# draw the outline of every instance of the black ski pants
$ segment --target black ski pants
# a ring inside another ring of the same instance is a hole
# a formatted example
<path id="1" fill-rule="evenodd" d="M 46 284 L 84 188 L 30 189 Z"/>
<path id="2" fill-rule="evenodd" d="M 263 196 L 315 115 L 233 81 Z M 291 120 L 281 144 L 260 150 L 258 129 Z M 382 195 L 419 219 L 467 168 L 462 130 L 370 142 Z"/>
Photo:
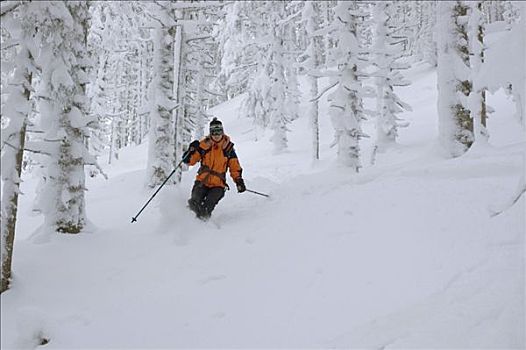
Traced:
<path id="1" fill-rule="evenodd" d="M 225 193 L 225 189 L 221 187 L 207 187 L 203 185 L 200 181 L 195 181 L 194 185 L 192 189 L 191 197 L 188 201 L 189 208 L 194 211 L 198 218 L 207 219 L 210 217 L 212 212 L 219 201 L 224 197 Z"/>

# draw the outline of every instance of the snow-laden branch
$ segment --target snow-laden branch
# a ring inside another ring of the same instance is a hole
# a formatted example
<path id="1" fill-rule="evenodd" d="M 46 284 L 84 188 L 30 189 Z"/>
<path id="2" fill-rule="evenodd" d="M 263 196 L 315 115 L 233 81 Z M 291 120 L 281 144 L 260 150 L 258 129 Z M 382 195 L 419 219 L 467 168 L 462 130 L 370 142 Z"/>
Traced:
<path id="1" fill-rule="evenodd" d="M 128 112 L 126 111 L 128 110 L 124 110 L 114 113 L 105 113 L 105 115 L 104 116 L 109 118 L 118 117 Z"/>
<path id="2" fill-rule="evenodd" d="M 31 149 L 26 146 L 23 150 L 26 151 L 39 154 L 44 154 L 50 156 L 52 154 L 44 151 L 39 150 L 35 150 Z M 13 145 L 6 141 L 3 142 L 3 144 L 8 146 L 18 151 L 21 149 Z"/>
<path id="3" fill-rule="evenodd" d="M 45 132 L 41 130 L 37 130 L 27 129 L 26 132 L 27 133 L 41 134 L 45 133 Z"/>
<path id="4" fill-rule="evenodd" d="M 320 78 L 325 77 L 330 77 L 339 76 L 341 72 L 329 70 L 324 70 L 312 69 L 307 72 L 307 75 L 314 77 Z"/>
<path id="5" fill-rule="evenodd" d="M 84 164 L 87 165 L 91 165 L 95 167 L 106 180 L 108 180 L 109 177 L 108 176 L 101 167 L 98 163 L 95 157 L 89 154 L 85 154 L 86 160 Z"/>
<path id="6" fill-rule="evenodd" d="M 247 68 L 253 67 L 258 65 L 258 63 L 256 62 L 254 63 L 252 63 L 241 66 L 239 66 L 233 69 L 231 73 L 233 73 L 240 70 Z"/>
<path id="7" fill-rule="evenodd" d="M 13 44 L 6 46 L 4 46 L 0 49 L 3 50 L 7 50 L 14 47 L 19 46 L 19 43 L 14 43 Z"/>
<path id="8" fill-rule="evenodd" d="M 311 102 L 315 102 L 319 100 L 325 93 L 337 85 L 338 85 L 339 82 L 336 82 L 331 85 L 327 87 L 323 90 L 322 91 L 319 95 L 314 98 L 308 101 Z"/>
<path id="9" fill-rule="evenodd" d="M 213 38 L 211 35 L 208 35 L 204 36 L 199 36 L 191 37 L 187 39 L 186 38 L 186 43 L 189 43 L 193 41 L 204 40 L 206 39 Z"/>
<path id="10" fill-rule="evenodd" d="M 208 1 L 199 3 L 188 1 L 180 1 L 182 2 L 178 2 L 171 4 L 172 8 L 179 10 L 192 9 L 206 9 L 212 7 L 223 7 L 225 6 L 233 3 L 232 1 L 228 2 L 216 1 Z"/>
<path id="11" fill-rule="evenodd" d="M 209 94 L 221 97 L 225 97 L 225 94 L 220 94 L 222 93 L 212 91 L 206 88 L 205 87 L 204 91 Z"/>
<path id="12" fill-rule="evenodd" d="M 0 6 L 0 18 L 14 11 L 21 5 L 25 2 L 22 1 L 4 1 L 6 2 L 2 2 Z"/>
<path id="13" fill-rule="evenodd" d="M 287 23 L 299 15 L 301 15 L 301 11 L 299 11 L 290 15 L 286 18 L 279 21 L 275 24 L 279 26 Z"/>

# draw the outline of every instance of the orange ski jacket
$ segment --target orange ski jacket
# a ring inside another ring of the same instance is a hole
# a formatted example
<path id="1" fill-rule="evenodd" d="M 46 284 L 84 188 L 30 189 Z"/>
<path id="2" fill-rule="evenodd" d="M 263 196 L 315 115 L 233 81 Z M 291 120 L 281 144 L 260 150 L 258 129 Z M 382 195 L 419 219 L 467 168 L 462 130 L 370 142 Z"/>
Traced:
<path id="1" fill-rule="evenodd" d="M 230 141 L 230 137 L 224 134 L 219 142 L 214 142 L 209 135 L 200 141 L 199 148 L 191 155 L 188 165 L 195 165 L 199 160 L 201 163 L 196 179 L 208 187 L 221 187 L 223 188 L 227 186 L 226 179 L 226 171 L 228 169 L 233 180 L 236 182 L 241 179 L 242 169 L 239 162 L 234 148 L 234 144 Z"/>

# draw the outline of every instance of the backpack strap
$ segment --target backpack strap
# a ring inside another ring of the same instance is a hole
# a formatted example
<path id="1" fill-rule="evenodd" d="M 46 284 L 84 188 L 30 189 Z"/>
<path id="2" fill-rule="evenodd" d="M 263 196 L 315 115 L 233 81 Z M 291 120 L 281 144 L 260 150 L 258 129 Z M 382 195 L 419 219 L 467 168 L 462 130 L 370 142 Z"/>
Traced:
<path id="1" fill-rule="evenodd" d="M 202 158 L 208 153 L 212 150 L 212 146 L 211 142 L 210 137 L 206 137 L 200 142 L 204 142 L 206 144 L 207 148 L 205 148 L 199 147 L 199 150 L 198 150 Z"/>
<path id="2" fill-rule="evenodd" d="M 224 156 L 229 160 L 233 158 L 237 158 L 237 156 L 234 149 L 234 143 L 233 143 L 229 141 L 227 145 L 224 147 L 223 152 Z"/>
<path id="3" fill-rule="evenodd" d="M 227 186 L 226 179 L 226 173 L 223 173 L 217 172 L 213 170 L 209 167 L 205 165 L 202 164 L 198 170 L 198 174 L 201 175 L 199 174 L 207 173 L 207 174 L 203 181 L 205 182 L 207 181 L 209 176 L 212 175 L 220 178 L 225 186 L 226 184 Z"/>

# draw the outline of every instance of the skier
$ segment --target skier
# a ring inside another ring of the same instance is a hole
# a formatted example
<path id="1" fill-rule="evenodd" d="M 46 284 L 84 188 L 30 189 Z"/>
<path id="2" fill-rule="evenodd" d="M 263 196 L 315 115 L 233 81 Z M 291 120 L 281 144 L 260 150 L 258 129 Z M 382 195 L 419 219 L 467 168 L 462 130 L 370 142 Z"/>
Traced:
<path id="1" fill-rule="evenodd" d="M 229 136 L 224 133 L 222 122 L 214 117 L 209 126 L 209 130 L 210 134 L 200 141 L 196 140 L 190 143 L 188 150 L 183 155 L 183 162 L 189 165 L 193 165 L 200 161 L 201 165 L 198 171 L 194 185 L 192 189 L 191 197 L 188 201 L 188 206 L 196 215 L 199 219 L 206 220 L 210 217 L 213 210 L 217 204 L 223 197 L 228 186 L 226 182 L 226 171 L 229 169 L 230 174 L 236 185 L 238 192 L 242 194 L 246 189 L 242 174 L 242 170 L 232 143 Z"/>

